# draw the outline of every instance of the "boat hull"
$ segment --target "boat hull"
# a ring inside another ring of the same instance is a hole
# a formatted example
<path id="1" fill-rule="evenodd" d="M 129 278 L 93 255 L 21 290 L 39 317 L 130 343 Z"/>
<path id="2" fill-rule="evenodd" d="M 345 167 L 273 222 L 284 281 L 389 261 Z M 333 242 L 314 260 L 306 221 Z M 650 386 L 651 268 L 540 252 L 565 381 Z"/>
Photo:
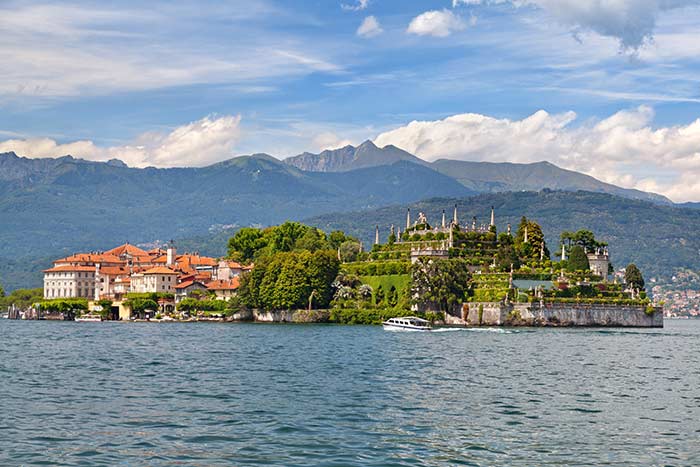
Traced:
<path id="1" fill-rule="evenodd" d="M 383 323 L 383 329 L 389 331 L 405 331 L 424 332 L 428 332 L 432 330 L 432 329 L 428 327 L 424 327 L 408 325 L 391 324 Z"/>

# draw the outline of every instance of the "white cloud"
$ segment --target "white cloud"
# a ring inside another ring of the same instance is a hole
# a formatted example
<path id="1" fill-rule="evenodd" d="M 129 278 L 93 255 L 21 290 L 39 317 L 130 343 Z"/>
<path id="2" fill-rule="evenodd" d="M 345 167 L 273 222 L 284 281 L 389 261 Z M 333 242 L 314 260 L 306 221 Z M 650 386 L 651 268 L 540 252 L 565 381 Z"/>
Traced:
<path id="1" fill-rule="evenodd" d="M 0 4 L 0 59 L 4 70 L 0 77 L 0 102 L 16 99 L 47 99 L 90 96 L 201 84 L 265 85 L 283 78 L 317 72 L 335 73 L 342 69 L 330 58 L 336 53 L 330 45 L 302 43 L 283 31 L 268 35 L 261 19 L 273 16 L 282 16 L 291 23 L 292 19 L 257 0 L 239 9 L 234 3 L 203 9 L 193 9 L 181 4 L 160 10 L 150 4 L 134 11 L 114 6 Z M 208 32 L 212 16 L 230 25 L 227 32 Z"/>
<path id="2" fill-rule="evenodd" d="M 700 0 L 453 0 L 453 8 L 462 4 L 469 5 L 510 3 L 517 7 L 530 6 L 535 6 L 544 10 L 557 20 L 574 27 L 574 32 L 581 30 L 589 30 L 601 35 L 617 38 L 623 48 L 632 49 L 637 49 L 652 38 L 659 14 L 667 11 L 687 7 L 700 5 Z"/>
<path id="3" fill-rule="evenodd" d="M 346 3 L 341 4 L 341 8 L 345 10 L 354 11 L 359 11 L 364 10 L 369 6 L 370 0 L 357 0 L 355 4 L 354 5 L 350 4 L 344 4 Z"/>
<path id="4" fill-rule="evenodd" d="M 414 18 L 410 23 L 407 29 L 408 33 L 419 35 L 428 35 L 438 37 L 446 37 L 455 32 L 461 31 L 466 28 L 466 24 L 462 18 L 450 11 L 445 9 L 440 11 L 436 10 L 427 11 Z"/>
<path id="5" fill-rule="evenodd" d="M 328 149 L 335 149 L 347 146 L 352 144 L 352 140 L 341 138 L 336 134 L 332 132 L 325 132 L 320 134 L 319 134 L 314 138 L 312 142 L 314 149 L 318 151 L 322 151 Z"/>
<path id="6" fill-rule="evenodd" d="M 367 16 L 363 21 L 356 31 L 356 34 L 361 37 L 368 38 L 374 37 L 381 34 L 383 30 L 379 22 L 375 16 Z"/>
<path id="7" fill-rule="evenodd" d="M 700 200 L 700 119 L 686 125 L 652 128 L 654 113 L 650 107 L 642 106 L 635 109 L 619 112 L 601 121 L 574 126 L 577 115 L 573 112 L 553 115 L 541 110 L 522 120 L 499 119 L 479 114 L 460 114 L 436 121 L 414 121 L 402 127 L 381 134 L 373 141 L 380 146 L 393 144 L 428 160 L 443 158 L 483 161 L 517 162 L 526 163 L 547 160 L 560 166 L 590 174 L 602 180 L 628 187 L 660 192 L 677 201 Z"/>
<path id="8" fill-rule="evenodd" d="M 160 167 L 191 166 L 203 166 L 231 157 L 234 147 L 240 138 L 240 116 L 225 116 L 217 118 L 207 117 L 200 120 L 178 127 L 169 133 L 149 132 L 141 135 L 128 145 L 108 147 L 99 147 L 91 141 L 82 141 L 60 144 L 54 140 L 46 138 L 13 139 L 0 142 L 0 152 L 13 151 L 19 155 L 33 158 L 69 155 L 83 159 L 102 161 L 117 158 L 134 167 L 156 166 Z"/>

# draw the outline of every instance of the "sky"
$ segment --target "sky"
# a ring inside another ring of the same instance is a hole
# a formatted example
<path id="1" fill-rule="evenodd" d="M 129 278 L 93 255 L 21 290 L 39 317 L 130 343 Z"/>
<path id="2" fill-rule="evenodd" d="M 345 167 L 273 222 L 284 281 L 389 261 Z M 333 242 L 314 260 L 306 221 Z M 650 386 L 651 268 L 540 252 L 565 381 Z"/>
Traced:
<path id="1" fill-rule="evenodd" d="M 67 154 L 93 160 L 121 159 L 132 167 L 204 166 L 239 155 L 264 152 L 279 158 L 372 140 L 380 146 L 394 144 L 427 160 L 442 158 L 484 161 L 534 162 L 544 160 L 618 185 L 661 193 L 676 201 L 700 201 L 700 0 L 348 0 L 108 1 L 43 2 L 6 0 L 0 3 L 0 152 L 13 151 L 25 157 L 55 157 Z"/>

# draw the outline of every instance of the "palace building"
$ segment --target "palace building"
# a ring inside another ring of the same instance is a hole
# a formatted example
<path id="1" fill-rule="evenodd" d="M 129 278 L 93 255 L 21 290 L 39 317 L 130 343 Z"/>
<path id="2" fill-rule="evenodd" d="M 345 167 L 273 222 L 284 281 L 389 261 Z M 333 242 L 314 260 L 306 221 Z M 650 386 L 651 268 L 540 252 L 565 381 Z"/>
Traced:
<path id="1" fill-rule="evenodd" d="M 178 287 L 179 284 L 190 282 L 200 284 L 221 298 L 230 298 L 238 287 L 237 275 L 252 268 L 232 261 L 220 260 L 195 253 L 178 254 L 176 248 L 172 243 L 165 249 L 158 248 L 147 251 L 127 243 L 110 250 L 101 252 L 78 253 L 54 261 L 51 268 L 44 270 L 44 299 L 63 298 L 75 298 L 120 300 L 129 292 L 141 293 L 154 292 L 175 294 L 180 298 L 186 296 L 187 287 Z M 209 289 L 210 282 L 213 287 Z"/>

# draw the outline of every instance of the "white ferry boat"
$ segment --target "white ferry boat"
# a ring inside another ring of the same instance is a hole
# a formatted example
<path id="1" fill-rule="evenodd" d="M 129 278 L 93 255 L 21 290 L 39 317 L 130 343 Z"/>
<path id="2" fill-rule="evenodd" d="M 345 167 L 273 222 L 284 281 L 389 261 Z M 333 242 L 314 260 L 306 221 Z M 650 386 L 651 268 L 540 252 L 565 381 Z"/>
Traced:
<path id="1" fill-rule="evenodd" d="M 431 331 L 432 327 L 429 321 L 416 317 L 411 316 L 407 317 L 392 318 L 382 323 L 384 330 L 393 331 Z"/>
<path id="2" fill-rule="evenodd" d="M 103 320 L 102 319 L 100 315 L 92 314 L 87 314 L 80 317 L 76 317 L 75 320 L 77 322 L 100 322 Z"/>

